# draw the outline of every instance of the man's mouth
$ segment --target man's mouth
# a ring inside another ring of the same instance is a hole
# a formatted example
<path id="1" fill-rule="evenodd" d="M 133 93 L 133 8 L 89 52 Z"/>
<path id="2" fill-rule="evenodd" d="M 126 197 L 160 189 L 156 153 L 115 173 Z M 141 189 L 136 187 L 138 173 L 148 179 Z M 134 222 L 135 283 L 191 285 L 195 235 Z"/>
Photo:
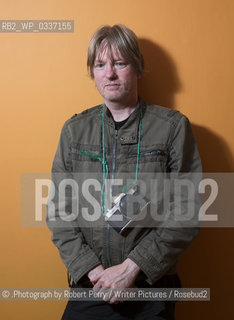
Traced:
<path id="1" fill-rule="evenodd" d="M 106 87 L 111 88 L 116 88 L 120 86 L 119 84 L 114 83 L 110 83 L 106 85 Z"/>

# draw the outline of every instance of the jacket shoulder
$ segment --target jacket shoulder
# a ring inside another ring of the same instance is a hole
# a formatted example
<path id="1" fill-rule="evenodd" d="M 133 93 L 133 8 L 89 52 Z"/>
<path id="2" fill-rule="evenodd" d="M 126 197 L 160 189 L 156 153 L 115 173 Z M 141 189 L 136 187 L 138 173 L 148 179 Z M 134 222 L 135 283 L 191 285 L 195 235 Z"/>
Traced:
<path id="1" fill-rule="evenodd" d="M 147 114 L 151 117 L 155 117 L 162 120 L 163 121 L 169 122 L 173 125 L 177 125 L 178 123 L 183 117 L 186 118 L 186 116 L 184 115 L 179 111 L 175 109 L 171 109 L 167 107 L 162 106 L 153 104 L 145 104 L 146 110 L 146 114 Z"/>
<path id="2" fill-rule="evenodd" d="M 99 114 L 100 112 L 100 106 L 102 105 L 98 105 L 91 107 L 84 110 L 78 114 L 76 113 L 70 118 L 65 122 L 65 125 L 70 125 L 74 122 L 76 122 L 80 120 L 82 120 L 86 118 L 94 116 L 95 114 Z"/>

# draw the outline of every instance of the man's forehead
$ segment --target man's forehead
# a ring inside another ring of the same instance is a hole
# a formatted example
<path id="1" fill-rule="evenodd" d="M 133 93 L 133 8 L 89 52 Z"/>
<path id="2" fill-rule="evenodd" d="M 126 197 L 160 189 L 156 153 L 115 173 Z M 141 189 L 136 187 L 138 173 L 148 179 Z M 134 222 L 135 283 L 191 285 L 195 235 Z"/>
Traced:
<path id="1" fill-rule="evenodd" d="M 116 60 L 123 59 L 123 57 L 119 50 L 116 46 L 110 45 L 106 42 L 105 42 L 101 44 L 97 52 L 95 60 L 98 61 L 102 61 L 107 58 L 109 58 L 112 60 Z"/>

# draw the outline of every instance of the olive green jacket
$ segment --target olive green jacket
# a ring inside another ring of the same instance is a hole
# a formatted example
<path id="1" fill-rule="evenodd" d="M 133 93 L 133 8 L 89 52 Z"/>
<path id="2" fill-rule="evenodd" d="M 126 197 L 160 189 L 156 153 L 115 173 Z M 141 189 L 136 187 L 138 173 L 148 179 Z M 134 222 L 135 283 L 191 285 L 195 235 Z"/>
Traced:
<path id="1" fill-rule="evenodd" d="M 87 221 L 81 213 L 82 201 L 77 205 L 77 213 L 72 221 L 68 221 L 66 209 L 71 215 L 78 201 L 69 206 L 63 198 L 58 196 L 60 183 L 64 174 L 67 178 L 76 180 L 79 190 L 81 189 L 79 178 L 83 175 L 88 177 L 100 173 L 102 180 L 103 165 L 99 159 L 103 157 L 102 130 L 102 106 L 96 106 L 70 118 L 63 126 L 52 169 L 52 178 L 55 188 L 51 192 L 48 204 L 47 224 L 52 232 L 52 240 L 58 249 L 62 260 L 74 281 L 78 282 L 90 270 L 101 263 L 106 268 L 112 265 L 120 264 L 127 258 L 133 260 L 141 269 L 148 282 L 152 284 L 166 274 L 176 273 L 176 263 L 179 256 L 197 236 L 199 227 L 183 228 L 164 227 L 134 228 L 125 236 L 121 235 L 109 226 L 102 214 L 97 221 Z M 159 172 L 175 173 L 192 172 L 202 172 L 201 162 L 189 121 L 184 115 L 177 111 L 154 105 L 150 105 L 139 99 L 137 107 L 123 126 L 119 130 L 115 130 L 114 121 L 108 109 L 104 105 L 104 125 L 105 157 L 108 168 L 108 178 L 113 179 L 118 177 L 122 173 L 135 179 L 138 144 L 139 120 L 142 116 L 140 140 L 138 180 L 148 180 L 149 174 L 152 179 Z M 74 195 L 70 194 L 70 198 L 74 199 Z M 170 206 L 172 213 L 174 207 Z M 88 153 L 96 156 L 89 156 Z M 92 206 L 95 207 L 95 200 Z"/>

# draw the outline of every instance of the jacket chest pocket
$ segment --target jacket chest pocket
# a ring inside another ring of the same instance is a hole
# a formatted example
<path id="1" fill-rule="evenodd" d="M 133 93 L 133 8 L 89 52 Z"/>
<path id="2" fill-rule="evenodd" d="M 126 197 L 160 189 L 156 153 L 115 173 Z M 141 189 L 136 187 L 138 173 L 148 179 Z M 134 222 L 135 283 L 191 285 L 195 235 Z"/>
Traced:
<path id="1" fill-rule="evenodd" d="M 146 172 L 163 172 L 167 171 L 168 157 L 168 153 L 167 149 L 160 146 L 161 147 L 142 148 L 139 153 L 139 162 L 138 160 L 139 171 Z M 120 163 L 121 167 L 121 169 L 125 171 L 124 168 L 125 166 L 126 171 L 132 170 L 136 167 L 137 161 L 138 153 L 136 148 L 132 149 L 129 149 L 128 152 L 125 152 L 125 159 L 121 159 Z"/>
<path id="2" fill-rule="evenodd" d="M 102 169 L 102 165 L 100 160 L 102 156 L 100 153 L 100 146 L 78 144 L 78 143 L 73 142 L 71 145 L 71 156 L 73 171 L 76 172 L 98 172 Z"/>
<path id="3" fill-rule="evenodd" d="M 167 158 L 167 153 L 165 150 L 161 149 L 152 149 L 154 150 L 150 150 L 140 151 L 139 156 L 139 162 L 145 162 L 154 161 L 165 162 Z M 137 158 L 137 154 L 135 151 L 134 153 L 130 153 L 128 154 L 128 158 L 131 159 Z"/>

